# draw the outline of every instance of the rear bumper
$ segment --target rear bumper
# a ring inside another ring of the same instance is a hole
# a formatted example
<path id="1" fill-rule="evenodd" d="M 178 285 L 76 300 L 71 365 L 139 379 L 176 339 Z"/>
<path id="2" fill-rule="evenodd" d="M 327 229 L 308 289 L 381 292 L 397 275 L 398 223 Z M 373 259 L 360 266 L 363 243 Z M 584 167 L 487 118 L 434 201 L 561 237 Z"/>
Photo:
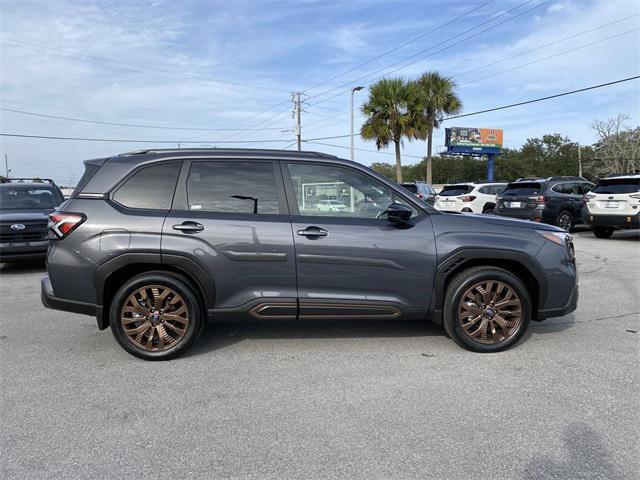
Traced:
<path id="1" fill-rule="evenodd" d="M 576 310 L 579 297 L 579 287 L 577 283 L 576 283 L 569 297 L 567 304 L 560 308 L 546 309 L 538 310 L 536 317 L 536 320 L 542 320 L 553 317 L 557 317 L 566 315 Z"/>
<path id="2" fill-rule="evenodd" d="M 636 229 L 640 228 L 640 213 L 633 215 L 590 214 L 590 212 L 587 216 L 587 223 L 592 226 L 610 227 L 628 229 Z"/>
<path id="3" fill-rule="evenodd" d="M 44 240 L 42 241 L 7 243 L 0 243 L 0 262 L 13 261 L 27 260 L 40 258 L 44 258 L 46 255 L 48 247 L 48 240 Z"/>
<path id="4" fill-rule="evenodd" d="M 48 308 L 53 309 L 94 316 L 96 316 L 98 309 L 96 305 L 72 300 L 64 299 L 55 296 L 49 276 L 45 275 L 41 280 L 41 300 L 43 305 Z"/>

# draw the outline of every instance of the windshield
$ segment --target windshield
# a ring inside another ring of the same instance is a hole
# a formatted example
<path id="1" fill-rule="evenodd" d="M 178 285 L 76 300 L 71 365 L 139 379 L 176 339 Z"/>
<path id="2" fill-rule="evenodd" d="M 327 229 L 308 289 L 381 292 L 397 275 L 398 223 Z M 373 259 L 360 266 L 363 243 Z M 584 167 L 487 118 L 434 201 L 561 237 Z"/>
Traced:
<path id="1" fill-rule="evenodd" d="M 509 184 L 505 190 L 502 193 L 503 196 L 536 196 L 540 195 L 542 187 L 540 183 L 515 183 L 513 184 Z"/>
<path id="2" fill-rule="evenodd" d="M 639 192 L 640 190 L 640 178 L 629 178 L 627 179 L 621 179 L 601 180 L 595 188 L 593 188 L 592 193 L 607 194 L 625 194 Z"/>
<path id="3" fill-rule="evenodd" d="M 4 185 L 0 190 L 0 209 L 54 209 L 64 200 L 56 189 L 48 187 L 42 187 L 13 185 L 9 186 Z"/>
<path id="4" fill-rule="evenodd" d="M 473 189 L 473 185 L 450 185 L 444 187 L 439 196 L 453 196 L 464 195 L 470 193 Z"/>

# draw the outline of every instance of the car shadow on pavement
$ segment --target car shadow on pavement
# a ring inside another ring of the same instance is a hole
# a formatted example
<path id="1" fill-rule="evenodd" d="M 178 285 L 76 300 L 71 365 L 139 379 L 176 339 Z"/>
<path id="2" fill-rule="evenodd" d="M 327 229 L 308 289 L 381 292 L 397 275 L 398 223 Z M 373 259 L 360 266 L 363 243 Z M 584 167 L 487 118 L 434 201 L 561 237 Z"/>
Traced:
<path id="1" fill-rule="evenodd" d="M 41 260 L 37 260 L 23 261 L 19 263 L 0 263 L 0 274 L 24 274 L 41 272 L 44 273 L 46 272 L 46 267 L 44 258 Z"/>
<path id="2" fill-rule="evenodd" d="M 564 429 L 562 441 L 566 450 L 561 457 L 555 458 L 548 455 L 538 455 L 529 462 L 523 473 L 522 478 L 526 480 L 536 480 L 544 478 L 555 479 L 605 479 L 612 480 L 626 478 L 631 478 L 619 470 L 613 462 L 611 453 L 604 443 L 600 435 L 592 428 L 581 422 L 574 422 Z M 630 446 L 626 448 L 634 448 Z"/>
<path id="3" fill-rule="evenodd" d="M 532 335 L 554 333 L 562 332 L 572 328 L 575 324 L 577 322 L 573 313 L 561 317 L 557 317 L 548 319 L 541 321 L 531 321 L 528 329 L 520 343 L 525 343 Z"/>
<path id="4" fill-rule="evenodd" d="M 423 320 L 293 320 L 286 321 L 270 320 L 264 323 L 255 322 L 211 323 L 207 324 L 200 338 L 186 356 L 197 355 L 231 346 L 248 339 L 257 340 L 290 339 L 316 339 L 363 338 L 389 338 L 439 336 L 446 336 L 441 328 L 429 321 Z"/>

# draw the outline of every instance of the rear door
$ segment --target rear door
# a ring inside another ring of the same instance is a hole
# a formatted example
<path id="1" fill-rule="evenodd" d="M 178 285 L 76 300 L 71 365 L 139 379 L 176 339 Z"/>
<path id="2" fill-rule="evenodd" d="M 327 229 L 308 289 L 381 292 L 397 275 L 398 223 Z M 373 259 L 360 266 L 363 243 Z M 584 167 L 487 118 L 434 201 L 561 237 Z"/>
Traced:
<path id="1" fill-rule="evenodd" d="M 295 318 L 297 313 L 295 263 L 292 232 L 279 169 L 277 162 L 262 160 L 247 160 L 200 159 L 184 161 L 173 206 L 164 223 L 162 242 L 163 261 L 172 261 L 184 255 L 213 279 L 215 292 L 204 293 L 215 297 L 215 313 L 228 315 L 234 312 L 240 313 L 250 311 L 257 317 Z"/>
<path id="2" fill-rule="evenodd" d="M 552 206 L 556 216 L 563 210 L 567 210 L 570 211 L 574 219 L 581 219 L 583 192 L 580 182 L 575 181 L 571 182 L 566 182 L 555 184 L 550 188 L 559 195 L 549 196 L 549 202 Z"/>
<path id="3" fill-rule="evenodd" d="M 390 224 L 383 213 L 392 201 L 411 203 L 394 193 L 384 184 L 373 177 L 357 169 L 340 165 L 282 161 L 282 165 L 292 217 L 297 264 L 298 293 L 301 318 L 336 317 L 394 318 L 402 314 L 424 317 L 431 299 L 436 260 L 435 242 L 430 216 L 414 208 L 413 225 L 399 226 Z M 327 212 L 317 207 L 324 198 L 335 198 L 346 206 L 346 210 Z"/>

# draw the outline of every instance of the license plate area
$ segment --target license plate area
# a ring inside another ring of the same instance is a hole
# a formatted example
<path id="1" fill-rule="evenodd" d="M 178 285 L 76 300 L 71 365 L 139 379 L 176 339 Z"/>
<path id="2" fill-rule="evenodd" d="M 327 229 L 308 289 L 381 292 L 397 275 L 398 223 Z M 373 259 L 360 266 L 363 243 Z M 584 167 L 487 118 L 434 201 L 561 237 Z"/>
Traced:
<path id="1" fill-rule="evenodd" d="M 524 202 L 518 202 L 520 201 L 515 202 L 511 201 L 513 202 L 505 202 L 505 204 L 507 207 L 508 208 L 522 208 L 522 203 Z"/>
<path id="2" fill-rule="evenodd" d="M 618 208 L 619 204 L 619 202 L 617 201 L 607 201 L 605 204 L 605 208 Z"/>

